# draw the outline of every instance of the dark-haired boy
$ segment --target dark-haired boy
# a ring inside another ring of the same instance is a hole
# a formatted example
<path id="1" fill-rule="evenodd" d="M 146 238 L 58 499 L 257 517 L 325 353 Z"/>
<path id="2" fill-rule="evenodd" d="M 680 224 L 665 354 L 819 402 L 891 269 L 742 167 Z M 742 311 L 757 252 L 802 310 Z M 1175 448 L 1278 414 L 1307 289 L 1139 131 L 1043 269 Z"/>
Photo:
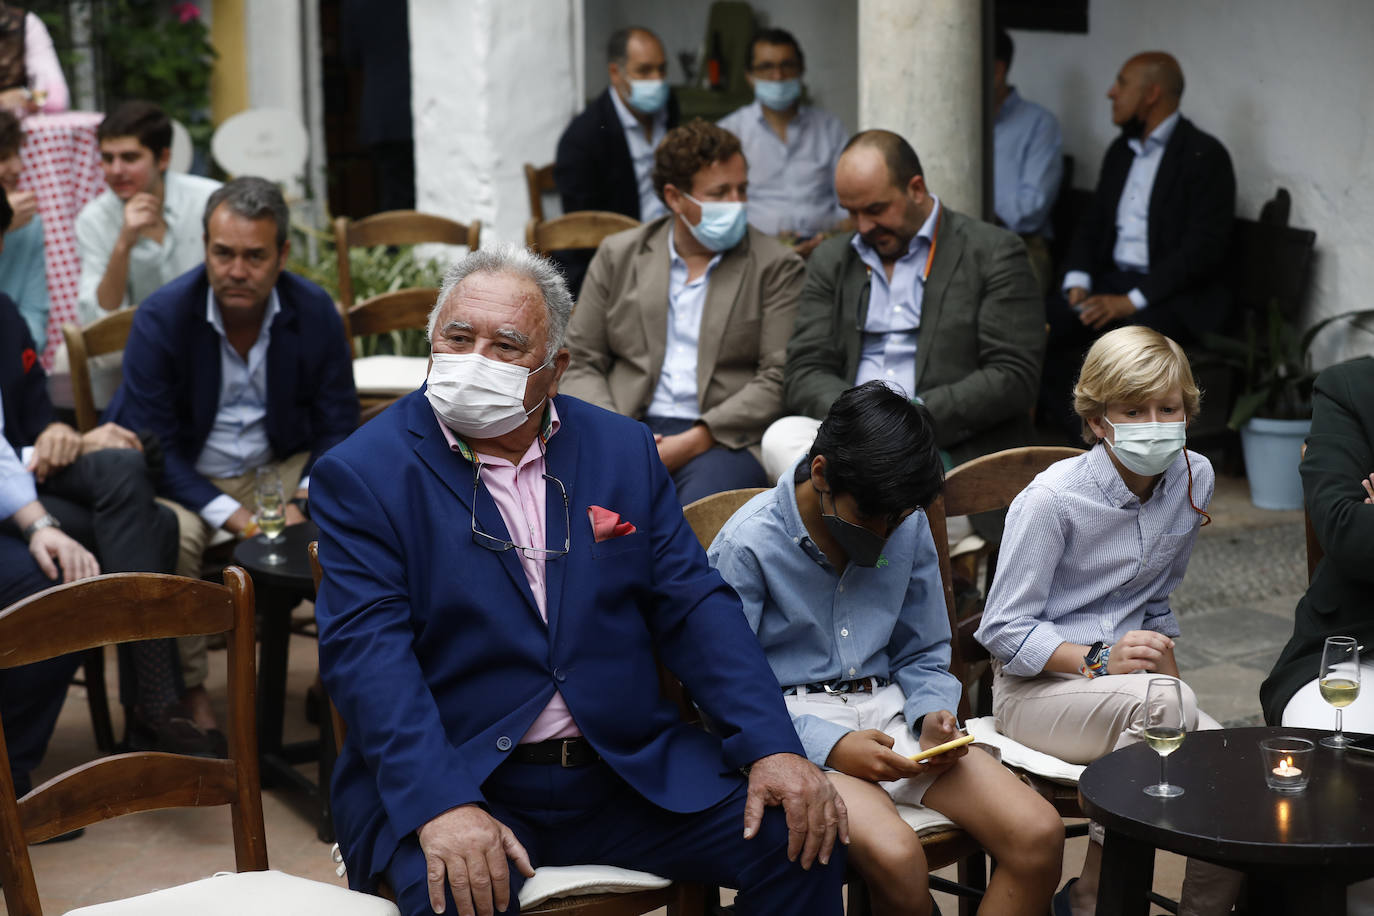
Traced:
<path id="1" fill-rule="evenodd" d="M 948 671 L 950 638 L 936 551 L 923 510 L 942 489 L 942 468 L 930 413 L 881 382 L 871 381 L 840 394 L 820 427 L 810 452 L 780 477 L 775 488 L 752 499 L 728 521 L 707 552 L 712 564 L 734 589 L 776 675 L 808 758 L 827 768 L 851 815 L 851 859 L 874 895 L 874 912 L 927 914 L 931 911 L 926 864 L 918 837 L 897 812 L 895 803 L 928 806 L 968 830 L 999 862 L 985 899 L 999 901 L 998 913 L 1044 914 L 1061 873 L 1062 825 L 1053 809 L 988 755 L 957 748 L 915 764 L 909 757 L 959 736 L 955 714 L 962 686 Z"/>
<path id="2" fill-rule="evenodd" d="M 86 325 L 110 311 L 137 305 L 166 283 L 203 262 L 204 252 L 201 221 L 207 199 L 221 184 L 210 179 L 168 172 L 173 126 L 162 108 L 147 101 L 128 101 L 108 113 L 97 131 L 102 167 L 108 188 L 82 208 L 75 226 L 81 265 L 78 305 L 80 321 Z"/>

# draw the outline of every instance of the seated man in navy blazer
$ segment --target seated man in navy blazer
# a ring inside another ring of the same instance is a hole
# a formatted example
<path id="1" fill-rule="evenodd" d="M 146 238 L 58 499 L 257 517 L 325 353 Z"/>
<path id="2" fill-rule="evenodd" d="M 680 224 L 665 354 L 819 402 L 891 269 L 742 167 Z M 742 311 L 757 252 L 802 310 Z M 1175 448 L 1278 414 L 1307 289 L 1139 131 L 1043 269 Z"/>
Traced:
<path id="1" fill-rule="evenodd" d="M 206 261 L 152 294 L 138 309 L 124 354 L 123 381 L 106 415 L 127 429 L 152 432 L 160 441 L 166 466 L 157 492 L 173 503 L 181 530 L 177 574 L 198 578 L 202 553 L 217 528 L 243 538 L 257 532 L 253 508 L 256 470 L 273 466 L 293 504 L 286 507 L 287 524 L 301 523 L 311 464 L 325 451 L 344 439 L 358 424 L 358 407 L 350 354 L 340 318 L 328 294 L 318 286 L 284 271 L 289 252 L 287 207 L 277 186 L 261 178 L 245 177 L 230 182 L 210 195 L 204 215 Z M 183 672 L 188 688 L 203 683 L 203 650 L 187 654 L 183 641 Z M 198 702 L 193 710 L 200 725 L 213 725 L 207 702 Z"/>
<path id="2" fill-rule="evenodd" d="M 829 781 L 803 755 L 778 687 L 734 593 L 710 567 L 683 514 L 648 427 L 557 392 L 570 358 L 563 341 L 573 301 L 553 264 L 517 247 L 472 252 L 449 272 L 429 321 L 432 361 L 426 386 L 404 398 L 319 461 L 313 471 L 312 502 L 324 575 L 317 605 L 321 674 L 348 727 L 332 786 L 337 831 L 353 887 L 370 889 L 384 874 L 404 913 L 509 911 L 533 865 L 604 864 L 649 871 L 674 879 L 739 888 L 738 913 L 840 913 L 847 820 Z M 683 682 L 717 727 L 713 734 L 684 723 L 659 688 L 656 657 Z"/>

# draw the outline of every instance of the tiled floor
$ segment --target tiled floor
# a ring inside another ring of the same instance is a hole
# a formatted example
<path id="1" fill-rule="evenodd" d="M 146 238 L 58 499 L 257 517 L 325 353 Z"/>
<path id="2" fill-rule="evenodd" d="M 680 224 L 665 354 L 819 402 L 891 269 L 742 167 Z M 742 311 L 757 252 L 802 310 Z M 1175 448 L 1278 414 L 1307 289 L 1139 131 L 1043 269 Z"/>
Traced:
<path id="1" fill-rule="evenodd" d="M 1203 706 L 1225 722 L 1252 722 L 1258 714 L 1257 686 L 1288 633 L 1293 607 L 1305 584 L 1300 512 L 1268 512 L 1250 507 L 1245 481 L 1221 477 L 1212 509 L 1215 524 L 1204 529 L 1185 583 L 1175 595 L 1183 633 L 1179 657 L 1186 676 L 1196 688 Z M 233 868 L 232 843 L 226 809 L 151 812 L 93 826 L 77 841 L 31 849 L 45 911 L 58 914 L 71 907 L 128 896 Z M 307 814 L 277 790 L 267 790 L 263 796 L 270 862 L 274 868 L 322 881 L 338 883 L 327 845 L 319 842 Z M 73 687 L 39 780 L 92 757 L 95 751 L 83 691 Z M 303 698 L 315 672 L 315 644 L 310 638 L 295 635 L 292 642 L 286 725 L 288 740 L 308 738 L 314 731 L 304 719 Z M 1163 853 L 1157 859 L 1155 889 L 1176 899 L 1182 876 L 1182 859 Z M 1065 877 L 1078 873 L 1086 839 L 1070 840 L 1065 853 Z M 212 685 L 223 685 L 224 653 L 212 652 Z M 936 895 L 945 916 L 958 912 L 954 899 Z M 311 606 L 303 604 L 296 614 L 307 617 Z"/>

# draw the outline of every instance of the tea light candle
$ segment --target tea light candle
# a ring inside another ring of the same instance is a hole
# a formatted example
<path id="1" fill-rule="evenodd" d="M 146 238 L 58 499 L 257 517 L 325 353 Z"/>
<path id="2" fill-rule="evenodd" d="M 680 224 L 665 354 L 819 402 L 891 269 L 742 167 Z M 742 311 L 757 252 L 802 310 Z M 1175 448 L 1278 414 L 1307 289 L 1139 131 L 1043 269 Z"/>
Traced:
<path id="1" fill-rule="evenodd" d="M 1291 755 L 1278 762 L 1280 764 L 1272 770 L 1275 775 L 1281 777 L 1297 777 L 1301 775 L 1303 771 L 1299 768 L 1293 765 Z"/>
<path id="2" fill-rule="evenodd" d="M 1265 770 L 1264 775 L 1269 788 L 1280 793 L 1295 793 L 1303 791 L 1308 784 L 1312 749 L 1312 742 L 1299 738 L 1275 737 L 1261 740 L 1260 747 Z"/>

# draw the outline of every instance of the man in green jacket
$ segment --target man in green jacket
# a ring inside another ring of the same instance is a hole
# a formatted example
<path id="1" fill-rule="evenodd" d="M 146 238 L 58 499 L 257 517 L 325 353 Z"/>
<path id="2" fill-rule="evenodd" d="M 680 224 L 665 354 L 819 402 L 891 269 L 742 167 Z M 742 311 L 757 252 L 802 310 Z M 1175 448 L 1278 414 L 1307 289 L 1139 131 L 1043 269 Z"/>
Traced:
<path id="1" fill-rule="evenodd" d="M 821 418 L 844 389 L 878 378 L 923 401 L 936 421 L 937 443 L 951 466 L 987 453 L 1034 442 L 1030 414 L 1038 388 L 1045 343 L 1044 310 L 1022 241 L 1013 233 L 952 211 L 928 191 L 917 154 L 903 138 L 889 131 L 867 130 L 850 139 L 836 169 L 836 194 L 856 225 L 857 232 L 829 239 L 809 259 L 794 332 L 788 344 L 783 397 L 789 415 L 771 426 L 763 438 L 764 468 L 775 477 L 809 447 Z M 1001 524 L 976 525 L 985 536 L 996 536 Z"/>

